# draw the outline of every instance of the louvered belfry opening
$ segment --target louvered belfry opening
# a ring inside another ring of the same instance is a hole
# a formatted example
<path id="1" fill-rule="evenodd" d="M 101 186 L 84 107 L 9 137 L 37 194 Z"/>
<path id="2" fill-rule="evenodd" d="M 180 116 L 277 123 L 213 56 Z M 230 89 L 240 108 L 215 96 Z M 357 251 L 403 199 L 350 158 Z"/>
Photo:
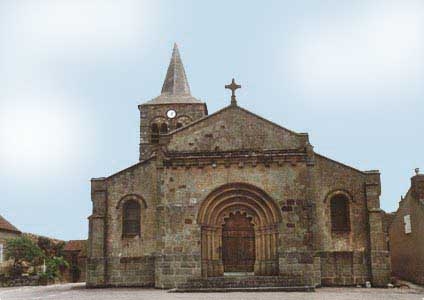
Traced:
<path id="1" fill-rule="evenodd" d="M 160 134 L 166 134 L 168 131 L 168 125 L 166 123 L 162 123 L 160 129 Z"/>
<path id="2" fill-rule="evenodd" d="M 155 123 L 151 125 L 151 143 L 153 144 L 157 144 L 159 141 L 159 128 L 157 124 Z"/>

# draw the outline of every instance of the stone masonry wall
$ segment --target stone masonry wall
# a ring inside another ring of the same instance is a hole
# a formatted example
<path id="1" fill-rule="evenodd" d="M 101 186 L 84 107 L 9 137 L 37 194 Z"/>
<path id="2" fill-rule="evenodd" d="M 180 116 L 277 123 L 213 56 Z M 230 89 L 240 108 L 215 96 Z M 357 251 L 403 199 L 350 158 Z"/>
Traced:
<path id="1" fill-rule="evenodd" d="M 412 193 L 409 192 L 405 198 L 399 203 L 399 207 L 389 229 L 392 268 L 393 270 L 393 275 L 401 278 L 415 282 L 419 284 L 424 284 L 424 241 L 423 237 L 424 227 L 424 205 L 412 196 Z M 404 215 L 410 215 L 411 225 L 411 233 L 405 233 Z"/>
<path id="2" fill-rule="evenodd" d="M 236 163 L 228 165 L 205 165 L 201 167 L 173 167 L 165 168 L 162 188 L 164 212 L 161 218 L 161 230 L 163 234 L 163 252 L 170 261 L 165 267 L 166 272 L 156 273 L 159 286 L 164 287 L 171 287 L 185 282 L 189 277 L 200 277 L 200 226 L 196 222 L 197 214 L 201 203 L 213 190 L 225 184 L 241 182 L 251 184 L 265 191 L 277 202 L 282 211 L 283 221 L 280 225 L 280 243 L 279 250 L 281 257 L 290 255 L 289 253 L 305 253 L 300 255 L 302 264 L 313 264 L 313 255 L 308 254 L 308 248 L 304 242 L 308 221 L 308 216 L 306 212 L 305 189 L 306 167 L 304 163 L 294 165 L 287 163 L 282 165 L 274 164 L 267 166 L 260 164 L 253 166 L 246 163 L 243 167 Z M 185 270 L 181 268 L 180 262 L 190 262 L 192 267 Z M 283 271 L 292 273 L 294 269 Z"/>
<path id="3" fill-rule="evenodd" d="M 170 103 L 172 104 L 150 105 L 139 105 L 140 117 L 140 161 L 149 158 L 156 147 L 150 143 L 151 131 L 151 125 L 154 123 L 160 124 L 165 123 L 168 125 L 168 132 L 177 129 L 177 123 L 180 122 L 184 125 L 197 120 L 207 115 L 207 109 L 205 104 L 190 104 Z M 177 114 L 175 118 L 171 119 L 166 117 L 166 112 L 171 109 L 175 110 Z"/>
<path id="4" fill-rule="evenodd" d="M 120 172 L 106 179 L 94 181 L 92 185 L 93 191 L 93 213 L 90 220 L 89 257 L 87 263 L 87 286 L 108 286 L 112 285 L 139 286 L 154 286 L 154 260 L 156 248 L 156 183 L 157 177 L 155 161 L 147 161 L 136 165 Z M 122 206 L 127 198 L 139 200 L 141 204 L 141 235 L 131 238 L 123 238 L 122 233 Z M 101 181 L 103 191 L 97 186 Z"/>
<path id="5" fill-rule="evenodd" d="M 157 178 L 155 161 L 151 160 L 107 178 L 108 194 L 108 215 L 107 219 L 108 225 L 107 251 L 108 257 L 108 268 L 109 272 L 108 283 L 112 285 L 139 286 L 154 286 L 154 259 L 156 251 L 156 237 L 157 233 L 156 210 L 157 205 L 156 188 L 156 182 Z M 129 238 L 122 236 L 122 208 L 126 198 L 131 199 L 139 199 L 141 203 L 141 235 Z"/>
<path id="6" fill-rule="evenodd" d="M 0 274 L 2 274 L 6 272 L 6 267 L 12 263 L 12 261 L 6 261 L 5 255 L 5 251 L 7 240 L 10 239 L 18 237 L 22 234 L 20 233 L 12 232 L 0 230 L 0 243 L 3 247 L 3 262 L 0 262 Z"/>
<path id="7" fill-rule="evenodd" d="M 250 149 L 296 149 L 304 147 L 307 140 L 307 135 L 298 134 L 278 126 L 247 111 L 237 106 L 231 106 L 224 109 L 218 114 L 213 115 L 199 123 L 190 126 L 172 135 L 168 147 L 168 151 L 224 151 Z"/>
<path id="8" fill-rule="evenodd" d="M 106 281 L 105 274 L 107 269 L 106 264 L 106 253 L 105 249 L 106 229 L 105 225 L 107 209 L 107 186 L 104 178 L 91 179 L 91 197 L 93 209 L 92 208 L 92 213 L 89 217 L 89 233 L 87 255 L 87 279 L 86 283 L 87 287 L 106 286 Z"/>
<path id="9" fill-rule="evenodd" d="M 306 134 L 297 134 L 273 124 L 238 107 L 234 106 L 226 108 L 217 114 L 160 138 L 160 147 L 155 146 L 156 156 L 106 178 L 92 180 L 93 213 L 90 217 L 89 250 L 87 286 L 154 286 L 160 288 L 172 288 L 202 276 L 201 238 L 202 230 L 197 221 L 200 206 L 213 190 L 230 183 L 243 183 L 252 185 L 268 194 L 278 206 L 282 221 L 278 226 L 278 259 L 280 275 L 292 279 L 293 283 L 305 285 L 343 285 L 362 284 L 371 278 L 376 285 L 384 285 L 390 265 L 387 261 L 387 248 L 379 241 L 383 235 L 379 205 L 379 174 L 362 172 L 313 153 Z M 333 233 L 331 228 L 329 195 L 337 191 L 348 194 L 351 230 L 344 233 Z M 133 238 L 122 238 L 122 205 L 128 199 L 135 199 L 141 203 L 141 235 Z M 146 144 L 149 133 L 146 125 L 158 116 L 164 116 L 170 105 L 152 107 L 140 106 L 141 116 L 141 151 L 141 158 L 149 157 L 153 148 Z M 201 106 L 190 106 L 197 118 L 201 117 Z"/>
<path id="10" fill-rule="evenodd" d="M 390 257 L 385 237 L 382 218 L 383 220 L 384 211 L 381 210 L 380 205 L 381 184 L 380 179 L 380 173 L 377 171 L 366 171 L 366 178 L 365 191 L 367 199 L 368 218 L 370 242 L 370 249 L 371 281 L 374 286 L 386 286 L 390 281 L 391 272 Z"/>
<path id="11" fill-rule="evenodd" d="M 317 231 L 315 239 L 317 249 L 321 258 L 321 273 L 323 285 L 351 285 L 362 284 L 371 279 L 370 269 L 370 262 L 368 258 L 369 252 L 369 238 L 367 200 L 364 191 L 366 177 L 364 173 L 316 154 L 316 166 L 314 175 L 315 181 L 315 186 L 314 191 L 317 210 L 317 226 L 321 229 Z M 332 232 L 331 227 L 330 201 L 329 197 L 333 192 L 342 191 L 350 197 L 349 205 L 350 221 L 350 231 L 346 232 Z"/>

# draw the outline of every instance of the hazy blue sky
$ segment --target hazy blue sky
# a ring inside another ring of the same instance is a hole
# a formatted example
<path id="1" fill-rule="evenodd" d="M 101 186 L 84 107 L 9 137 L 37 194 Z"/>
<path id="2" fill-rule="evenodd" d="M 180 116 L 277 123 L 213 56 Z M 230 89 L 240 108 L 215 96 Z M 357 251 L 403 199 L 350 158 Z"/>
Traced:
<path id="1" fill-rule="evenodd" d="M 239 105 L 297 132 L 308 132 L 317 152 L 362 170 L 379 169 L 382 175 L 382 208 L 389 211 L 395 210 L 400 196 L 406 193 L 414 167 L 424 167 L 424 126 L 421 118 L 424 112 L 424 0 L 372 1 L 305 1 L 110 1 L 106 0 L 32 1 L 0 0 L 0 213 L 22 230 L 64 239 L 86 238 L 88 229 L 87 218 L 91 211 L 90 178 L 108 175 L 137 162 L 139 137 L 137 105 L 159 95 L 169 61 L 173 43 L 178 42 L 193 95 L 206 101 L 211 113 L 229 104 L 229 94 L 223 87 L 234 76 L 243 86 L 238 95 Z"/>

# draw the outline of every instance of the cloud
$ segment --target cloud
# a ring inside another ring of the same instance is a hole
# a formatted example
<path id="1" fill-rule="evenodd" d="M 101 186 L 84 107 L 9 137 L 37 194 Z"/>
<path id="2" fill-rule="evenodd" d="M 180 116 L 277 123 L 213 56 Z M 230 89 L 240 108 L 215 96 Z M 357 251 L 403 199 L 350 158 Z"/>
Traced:
<path id="1" fill-rule="evenodd" d="M 408 6 L 403 2 L 393 3 L 385 2 L 384 5 L 378 5 L 364 12 L 355 11 L 348 15 L 341 15 L 337 18 L 322 18 L 310 21 L 315 24 L 314 28 L 304 29 L 302 34 L 295 35 L 292 39 L 289 56 L 290 60 L 284 62 L 291 76 L 293 85 L 300 91 L 311 97 L 321 97 L 319 106 L 336 105 L 340 104 L 345 106 L 349 103 L 339 101 L 340 97 L 353 96 L 360 102 L 364 99 L 369 104 L 370 96 L 374 96 L 374 103 L 381 101 L 387 102 L 396 98 L 391 96 L 404 93 L 415 83 L 419 81 L 424 71 L 424 4 L 419 2 L 410 2 Z"/>
<path id="2" fill-rule="evenodd" d="M 50 171 L 72 166 L 82 152 L 87 150 L 82 145 L 89 137 L 87 122 L 91 118 L 82 114 L 86 108 L 84 102 L 89 102 L 81 90 L 72 87 L 71 83 L 81 79 L 75 75 L 106 65 L 110 61 L 125 59 L 127 53 L 142 52 L 140 44 L 144 43 L 147 35 L 154 33 L 153 25 L 157 7 L 154 1 L 134 0 L 56 0 L 22 1 L 6 0 L 0 2 L 0 81 L 2 85 L 0 92 L 0 164 L 3 169 L 23 174 L 39 170 Z"/>
<path id="3" fill-rule="evenodd" d="M 2 101 L 0 105 L 0 157 L 0 167 L 13 175 L 35 175 L 39 176 L 46 173 L 55 172 L 66 169 L 71 169 L 82 153 L 83 145 L 89 142 L 89 127 L 84 121 L 84 116 L 73 107 L 69 105 L 70 101 L 65 96 L 51 93 L 37 96 L 32 93 L 19 95 L 2 95 Z"/>
<path id="4" fill-rule="evenodd" d="M 41 1 L 13 1 L 3 5 L 3 23 L 7 24 L 8 35 L 12 37 L 9 41 L 32 47 L 41 51 L 47 47 L 49 51 L 76 47 L 86 49 L 106 50 L 110 48 L 119 48 L 135 44 L 146 33 L 146 29 L 152 20 L 155 8 L 154 2 L 127 0 L 114 1 L 110 0 L 67 0 L 43 0 Z"/>

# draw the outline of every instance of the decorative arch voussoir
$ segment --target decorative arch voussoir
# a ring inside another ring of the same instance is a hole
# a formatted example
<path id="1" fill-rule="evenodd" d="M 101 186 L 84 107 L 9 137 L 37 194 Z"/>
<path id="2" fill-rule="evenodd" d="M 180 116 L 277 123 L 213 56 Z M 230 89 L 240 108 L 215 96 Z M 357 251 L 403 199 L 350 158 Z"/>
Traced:
<path id="1" fill-rule="evenodd" d="M 145 201 L 143 197 L 137 194 L 128 194 L 124 196 L 117 202 L 116 209 L 118 209 L 122 207 L 123 203 L 127 202 L 125 201 L 133 200 L 137 201 L 140 205 L 140 207 L 146 209 L 147 207 L 146 201 Z"/>
<path id="2" fill-rule="evenodd" d="M 220 209 L 214 216 L 212 220 L 210 220 L 210 224 L 222 225 L 222 220 L 227 212 L 232 212 L 237 210 L 242 211 L 249 212 L 249 216 L 250 214 L 256 221 L 255 220 L 255 225 L 262 226 L 264 221 L 266 221 L 266 217 L 263 212 L 259 212 L 255 206 L 251 203 L 235 202 L 230 202 L 220 208 Z"/>
<path id="3" fill-rule="evenodd" d="M 329 199 L 333 198 L 335 196 L 342 195 L 346 197 L 350 202 L 355 202 L 355 201 L 352 195 L 348 190 L 344 189 L 334 189 L 327 193 L 327 194 L 324 199 L 324 203 L 329 202 Z"/>
<path id="4" fill-rule="evenodd" d="M 282 219 L 281 213 L 277 204 L 268 194 L 259 188 L 250 184 L 244 183 L 229 183 L 221 186 L 211 192 L 201 203 L 197 219 L 198 223 L 207 226 L 214 225 L 218 222 L 219 216 L 223 207 L 228 207 L 234 205 L 237 201 L 237 205 L 249 207 L 252 211 L 257 213 L 259 219 L 262 224 L 273 224 L 280 223 Z"/>

